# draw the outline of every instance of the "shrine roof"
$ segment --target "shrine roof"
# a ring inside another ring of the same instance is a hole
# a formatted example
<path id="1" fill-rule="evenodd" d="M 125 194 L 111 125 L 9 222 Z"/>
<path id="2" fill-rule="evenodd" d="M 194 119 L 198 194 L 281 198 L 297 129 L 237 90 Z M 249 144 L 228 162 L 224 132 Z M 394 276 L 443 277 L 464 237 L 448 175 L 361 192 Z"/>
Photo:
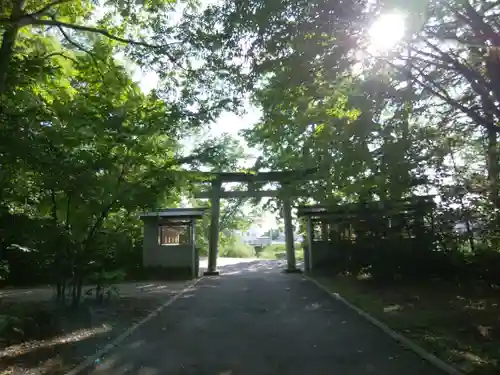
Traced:
<path id="1" fill-rule="evenodd" d="M 156 211 L 146 212 L 141 214 L 140 218 L 148 217 L 171 218 L 201 218 L 205 212 L 209 208 L 203 207 L 205 208 L 172 208 L 160 209 Z"/>

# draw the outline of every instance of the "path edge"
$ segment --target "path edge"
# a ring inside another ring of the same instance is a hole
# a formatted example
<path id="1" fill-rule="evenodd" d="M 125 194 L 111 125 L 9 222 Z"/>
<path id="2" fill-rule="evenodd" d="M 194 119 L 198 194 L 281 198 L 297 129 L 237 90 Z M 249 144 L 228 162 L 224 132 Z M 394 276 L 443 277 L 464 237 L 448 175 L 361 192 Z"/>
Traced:
<path id="1" fill-rule="evenodd" d="M 106 346 L 98 351 L 93 355 L 85 359 L 65 374 L 68 375 L 77 375 L 81 372 L 94 364 L 96 360 L 102 357 L 108 353 L 114 348 L 120 344 L 134 332 L 138 328 L 159 314 L 164 309 L 173 303 L 184 294 L 190 290 L 203 279 L 203 275 L 194 281 L 190 283 L 183 289 L 165 302 L 138 322 L 131 325 L 127 330 L 107 344 Z"/>
<path id="2" fill-rule="evenodd" d="M 340 302 L 374 325 L 392 338 L 400 343 L 405 347 L 416 353 L 416 354 L 436 367 L 449 375 L 464 375 L 464 373 L 432 354 L 408 338 L 393 330 L 388 326 L 358 307 L 354 305 L 337 293 L 332 292 L 325 286 L 318 281 L 309 276 L 303 275 L 303 278 L 311 282 L 324 291 L 331 297 Z"/>

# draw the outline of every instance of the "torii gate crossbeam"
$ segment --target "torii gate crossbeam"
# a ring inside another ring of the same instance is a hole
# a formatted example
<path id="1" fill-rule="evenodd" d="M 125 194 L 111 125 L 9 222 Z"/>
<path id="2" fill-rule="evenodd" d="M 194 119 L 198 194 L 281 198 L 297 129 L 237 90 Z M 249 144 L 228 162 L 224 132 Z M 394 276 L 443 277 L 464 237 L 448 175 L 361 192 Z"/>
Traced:
<path id="1" fill-rule="evenodd" d="M 207 198 L 211 199 L 211 206 L 212 212 L 210 229 L 208 265 L 208 270 L 203 274 L 209 276 L 219 274 L 216 264 L 217 260 L 219 235 L 220 201 L 221 198 L 237 197 L 278 197 L 282 199 L 285 230 L 285 236 L 287 260 L 287 266 L 286 273 L 301 272 L 296 267 L 294 242 L 292 220 L 292 196 L 305 196 L 308 194 L 302 191 L 291 194 L 287 189 L 292 181 L 310 179 L 309 176 L 317 171 L 316 169 L 309 169 L 300 171 L 283 171 L 252 173 L 230 173 L 226 172 L 218 173 L 202 173 L 208 176 L 213 176 L 211 190 L 207 192 L 203 192 L 195 195 L 195 198 Z M 283 188 L 279 190 L 266 191 L 252 190 L 252 183 L 268 183 L 270 182 L 279 182 Z M 247 183 L 250 185 L 247 191 L 224 191 L 221 184 L 225 182 L 236 182 Z"/>

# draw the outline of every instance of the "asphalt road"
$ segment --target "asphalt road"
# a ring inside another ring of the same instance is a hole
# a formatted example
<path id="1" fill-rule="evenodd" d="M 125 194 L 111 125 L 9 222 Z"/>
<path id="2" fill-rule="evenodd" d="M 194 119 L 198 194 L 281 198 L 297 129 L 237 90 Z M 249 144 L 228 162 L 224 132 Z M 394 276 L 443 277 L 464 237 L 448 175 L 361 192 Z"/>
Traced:
<path id="1" fill-rule="evenodd" d="M 81 374 L 196 375 L 328 375 L 361 375 L 365 374 L 390 375 L 437 375 L 442 373 L 411 352 L 403 348 L 388 336 L 340 303 L 332 299 L 323 291 L 297 274 L 289 275 L 280 272 L 284 262 L 274 261 L 253 261 L 222 266 L 221 277 L 202 279 L 195 289 L 188 292 L 138 329 L 128 338 L 92 367 Z"/>

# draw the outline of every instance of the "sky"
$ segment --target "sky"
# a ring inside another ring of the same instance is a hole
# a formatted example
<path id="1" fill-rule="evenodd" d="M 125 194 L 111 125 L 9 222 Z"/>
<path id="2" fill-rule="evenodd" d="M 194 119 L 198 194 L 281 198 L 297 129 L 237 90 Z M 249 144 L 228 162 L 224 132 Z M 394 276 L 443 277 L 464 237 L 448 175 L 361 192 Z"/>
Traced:
<path id="1" fill-rule="evenodd" d="M 241 130 L 250 128 L 259 121 L 261 114 L 260 110 L 252 105 L 247 100 L 244 104 L 245 113 L 241 116 L 231 112 L 223 112 L 215 122 L 211 124 L 207 124 L 207 132 L 206 137 L 217 137 L 225 133 L 231 134 L 231 135 L 240 140 L 243 146 L 253 155 L 259 154 L 257 150 L 249 148 L 244 139 L 239 134 Z M 134 80 L 138 81 L 141 88 L 145 93 L 157 87 L 158 81 L 158 75 L 154 72 L 144 72 L 137 69 L 134 75 Z M 201 143 L 201 139 L 197 137 L 196 141 L 190 138 L 186 138 L 184 141 L 185 146 L 188 148 L 192 147 L 192 143 L 197 142 Z M 247 160 L 249 159 L 243 161 L 241 166 L 244 167 L 253 165 L 253 160 Z"/>

